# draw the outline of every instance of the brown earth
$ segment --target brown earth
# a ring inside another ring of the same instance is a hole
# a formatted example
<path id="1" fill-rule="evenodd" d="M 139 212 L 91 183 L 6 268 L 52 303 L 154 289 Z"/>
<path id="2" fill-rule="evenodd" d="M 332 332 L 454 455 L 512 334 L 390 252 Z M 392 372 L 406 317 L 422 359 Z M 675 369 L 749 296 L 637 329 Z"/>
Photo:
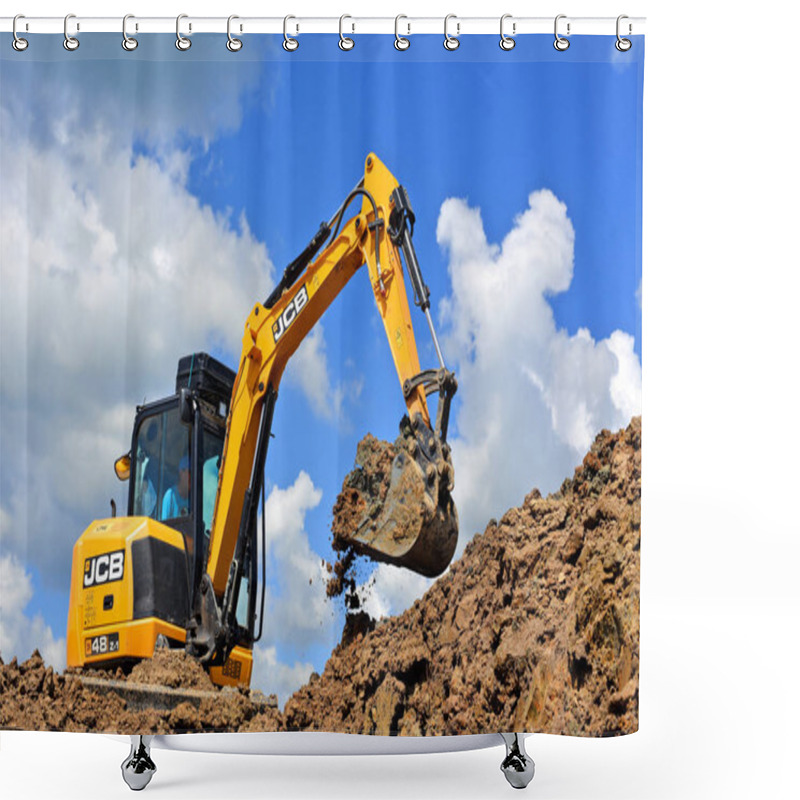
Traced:
<path id="1" fill-rule="evenodd" d="M 214 696 L 195 703 L 184 702 L 170 711 L 138 710 L 113 691 L 84 686 L 73 674 L 59 675 L 44 664 L 38 652 L 23 663 L 0 664 L 0 728 L 145 733 L 228 730 L 250 731 L 313 730 L 405 735 L 475 733 L 508 730 L 607 736 L 636 731 L 638 724 L 640 482 L 641 419 L 636 417 L 624 431 L 599 434 L 582 464 L 557 492 L 543 499 L 537 489 L 468 544 L 462 557 L 406 613 L 376 623 L 360 610 L 349 612 L 343 637 L 324 669 L 288 700 L 283 713 L 264 705 L 261 693 L 242 688 L 217 690 L 199 665 L 179 651 L 158 650 L 153 659 L 135 666 L 129 675 L 92 672 L 89 677 L 111 677 L 123 683 L 152 683 L 184 689 L 211 691 Z M 352 511 L 344 490 L 336 505 L 340 525 Z M 380 460 L 387 444 L 364 439 L 365 445 Z M 347 568 L 338 593 L 346 589 Z"/>
<path id="2" fill-rule="evenodd" d="M 0 660 L 0 729 L 49 730 L 76 732 L 149 733 L 161 734 L 187 732 L 242 730 L 274 731 L 279 729 L 281 717 L 277 709 L 266 707 L 266 698 L 259 692 L 241 688 L 216 688 L 199 664 L 182 651 L 156 650 L 153 659 L 137 664 L 127 677 L 120 669 L 113 673 L 91 670 L 82 674 L 90 680 L 111 679 L 123 687 L 145 684 L 153 684 L 186 690 L 210 692 L 210 696 L 198 697 L 192 702 L 184 701 L 169 710 L 139 709 L 136 704 L 123 699 L 124 692 L 84 685 L 70 669 L 63 676 L 45 665 L 38 651 L 20 665 L 15 658 L 7 665 Z"/>
<path id="3" fill-rule="evenodd" d="M 291 696 L 283 712 L 287 730 L 331 730 L 355 733 L 415 735 L 478 733 L 509 730 L 604 736 L 633 732 L 638 728 L 640 486 L 641 418 L 635 418 L 626 430 L 613 434 L 603 430 L 571 480 L 566 480 L 558 492 L 543 499 L 537 489 L 468 544 L 462 557 L 405 614 L 379 622 L 374 630 L 336 647 L 322 675 Z"/>

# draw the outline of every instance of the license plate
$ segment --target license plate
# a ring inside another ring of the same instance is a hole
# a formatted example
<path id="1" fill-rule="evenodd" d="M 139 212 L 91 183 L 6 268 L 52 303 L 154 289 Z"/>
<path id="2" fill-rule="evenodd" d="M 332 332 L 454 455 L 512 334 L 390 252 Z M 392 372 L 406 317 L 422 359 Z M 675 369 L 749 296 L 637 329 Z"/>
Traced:
<path id="1" fill-rule="evenodd" d="M 119 651 L 119 633 L 111 633 L 87 638 L 85 641 L 85 653 L 86 657 L 90 657 L 115 653 Z"/>

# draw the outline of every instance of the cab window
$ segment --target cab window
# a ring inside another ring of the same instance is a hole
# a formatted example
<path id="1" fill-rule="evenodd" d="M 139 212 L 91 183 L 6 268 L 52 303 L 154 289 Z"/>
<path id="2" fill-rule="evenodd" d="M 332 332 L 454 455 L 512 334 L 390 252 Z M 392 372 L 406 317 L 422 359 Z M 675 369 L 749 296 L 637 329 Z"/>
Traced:
<path id="1" fill-rule="evenodd" d="M 133 515 L 146 516 L 162 521 L 188 516 L 190 511 L 191 467 L 189 449 L 190 437 L 189 428 L 181 423 L 177 407 L 149 416 L 142 420 L 137 430 L 135 452 Z"/>

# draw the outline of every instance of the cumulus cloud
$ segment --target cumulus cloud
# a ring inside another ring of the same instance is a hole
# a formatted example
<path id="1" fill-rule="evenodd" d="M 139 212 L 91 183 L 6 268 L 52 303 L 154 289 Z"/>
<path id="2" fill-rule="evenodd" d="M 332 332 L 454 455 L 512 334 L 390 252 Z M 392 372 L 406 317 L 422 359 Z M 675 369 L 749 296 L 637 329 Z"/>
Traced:
<path id="1" fill-rule="evenodd" d="M 293 484 L 286 488 L 275 487 L 270 491 L 266 503 L 268 571 L 263 639 L 254 656 L 254 685 L 267 693 L 277 693 L 281 701 L 306 682 L 313 668 L 305 659 L 285 663 L 278 660 L 278 652 L 303 653 L 316 644 L 329 641 L 333 633 L 334 613 L 326 594 L 327 573 L 320 555 L 312 549 L 305 527 L 306 514 L 320 503 L 322 494 L 305 471 L 301 471 Z"/>
<path id="2" fill-rule="evenodd" d="M 327 352 L 323 325 L 319 322 L 298 348 L 287 367 L 287 378 L 301 388 L 309 402 L 314 413 L 322 419 L 338 422 L 340 431 L 350 431 L 350 424 L 344 410 L 345 401 L 354 402 L 358 400 L 363 386 L 363 378 L 346 381 L 332 381 L 328 364 Z"/>
<path id="3" fill-rule="evenodd" d="M 63 670 L 66 660 L 66 650 L 65 639 L 57 639 L 39 614 L 30 617 L 25 612 L 33 596 L 31 577 L 13 555 L 0 556 L 0 597 L 2 601 L 0 608 L 0 655 L 6 663 L 15 656 L 20 660 L 27 659 L 35 649 L 38 649 L 45 662 L 58 670 Z"/>
<path id="4" fill-rule="evenodd" d="M 253 237 L 244 218 L 235 221 L 204 206 L 151 158 L 138 156 L 100 130 L 77 131 L 61 148 L 39 148 L 14 131 L 5 110 L 0 109 L 2 190 L 0 194 L 0 264 L 2 283 L 0 326 L 1 457 L 4 464 L 15 465 L 0 477 L 4 505 L 16 519 L 2 545 L 19 553 L 26 537 L 37 537 L 30 556 L 45 573 L 62 567 L 81 528 L 105 512 L 116 481 L 109 481 L 112 460 L 127 448 L 135 403 L 170 393 L 177 359 L 188 352 L 217 346 L 238 354 L 243 323 L 254 299 L 273 273 L 265 247 Z"/>
<path id="5" fill-rule="evenodd" d="M 445 345 L 449 360 L 455 365 L 459 381 L 459 408 L 451 441 L 456 472 L 455 498 L 461 521 L 460 548 L 493 517 L 519 502 L 534 487 L 551 492 L 571 473 L 600 429 L 622 427 L 641 409 L 641 366 L 630 334 L 619 330 L 598 342 L 585 327 L 571 334 L 556 325 L 549 297 L 568 290 L 572 282 L 575 233 L 565 205 L 546 189 L 531 193 L 528 206 L 499 245 L 487 241 L 479 209 L 470 207 L 463 199 L 449 199 L 441 205 L 436 238 L 447 255 L 452 294 L 441 303 L 440 313 L 445 326 Z"/>
<path id="6" fill-rule="evenodd" d="M 414 601 L 423 595 L 434 582 L 434 580 L 392 565 L 381 563 L 375 569 L 369 578 L 356 589 L 363 609 L 375 620 L 400 614 L 410 607 Z"/>
<path id="7" fill-rule="evenodd" d="M 200 91 L 190 91 L 194 77 L 178 68 L 171 89 L 187 95 L 173 108 L 171 91 L 148 93 L 134 115 L 127 106 L 102 100 L 115 84 L 105 78 L 120 66 L 97 72 L 96 63 L 83 85 L 78 65 L 68 92 L 60 81 L 33 81 L 4 68 L 0 109 L 0 280 L 0 462 L 0 499 L 11 519 L 0 541 L 1 551 L 24 555 L 52 585 L 66 590 L 69 577 L 65 571 L 75 539 L 91 520 L 108 514 L 109 495 L 114 491 L 119 505 L 127 488 L 110 475 L 113 459 L 128 448 L 135 404 L 171 393 L 178 357 L 199 350 L 222 350 L 236 366 L 245 318 L 276 276 L 265 245 L 252 234 L 247 217 L 205 206 L 191 193 L 187 176 L 199 140 L 205 147 L 213 136 L 240 124 L 242 95 L 256 90 L 258 65 L 242 67 L 234 81 L 222 82 L 219 66 L 190 65 L 210 78 Z M 323 375 L 334 398 L 340 390 L 329 379 L 321 331 L 302 357 L 303 387 L 315 409 L 323 413 L 318 379 Z M 43 75 L 59 66 L 39 64 Z"/>
<path id="8" fill-rule="evenodd" d="M 14 115 L 19 125 L 27 126 L 36 142 L 50 144 L 68 141 L 76 127 L 91 128 L 99 125 L 112 132 L 116 138 L 129 138 L 132 133 L 152 148 L 164 152 L 196 142 L 204 148 L 220 134 L 237 130 L 241 123 L 245 103 L 268 103 L 273 88 L 257 57 L 239 61 L 235 64 L 178 53 L 167 37 L 158 59 L 127 62 L 117 54 L 118 42 L 109 36 L 105 42 L 98 40 L 93 45 L 94 58 L 78 57 L 66 64 L 62 61 L 38 62 L 34 71 L 31 64 L 4 62 L 3 69 L 11 87 L 18 87 L 22 91 L 4 90 L 3 103 Z M 269 48 L 271 43 L 250 40 L 251 49 Z"/>
<path id="9" fill-rule="evenodd" d="M 295 691 L 306 683 L 314 670 L 313 665 L 307 662 L 296 662 L 290 665 L 278 661 L 276 647 L 256 645 L 254 656 L 253 673 L 251 681 L 252 686 L 261 690 L 266 694 L 275 694 L 278 698 L 279 707 L 282 708 L 286 701 Z"/>
<path id="10" fill-rule="evenodd" d="M 285 489 L 274 487 L 269 494 L 266 503 L 267 537 L 267 556 L 270 561 L 266 602 L 265 627 L 265 641 L 271 643 L 282 641 L 297 647 L 304 647 L 319 639 L 321 628 L 331 621 L 331 607 L 327 601 L 326 588 L 327 574 L 321 556 L 312 549 L 305 528 L 305 514 L 320 503 L 322 494 L 305 471 L 301 471 L 293 484 Z"/>

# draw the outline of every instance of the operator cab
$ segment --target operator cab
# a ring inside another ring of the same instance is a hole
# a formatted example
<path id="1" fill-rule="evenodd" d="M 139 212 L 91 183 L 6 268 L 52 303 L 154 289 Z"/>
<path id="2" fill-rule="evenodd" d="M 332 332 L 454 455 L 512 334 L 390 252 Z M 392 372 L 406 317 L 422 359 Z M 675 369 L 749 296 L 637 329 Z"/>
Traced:
<path id="1" fill-rule="evenodd" d="M 235 373 L 205 352 L 180 358 L 176 378 L 176 395 L 137 407 L 130 454 L 130 480 L 128 515 L 149 517 L 180 532 L 184 538 L 187 566 L 188 597 L 193 597 L 205 570 L 226 430 L 226 420 L 233 390 Z M 252 638 L 252 623 L 254 607 L 255 559 L 251 557 L 245 566 L 236 617 L 245 639 Z"/>

